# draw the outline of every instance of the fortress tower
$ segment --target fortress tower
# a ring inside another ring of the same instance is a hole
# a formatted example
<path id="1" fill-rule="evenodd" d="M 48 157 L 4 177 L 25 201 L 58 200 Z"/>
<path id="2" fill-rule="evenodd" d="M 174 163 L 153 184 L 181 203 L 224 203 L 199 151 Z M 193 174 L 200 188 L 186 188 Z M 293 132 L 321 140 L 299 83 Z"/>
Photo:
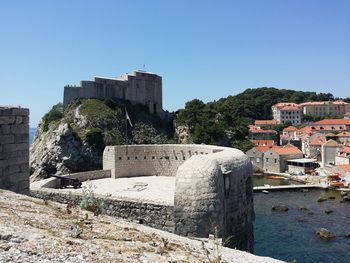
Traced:
<path id="1" fill-rule="evenodd" d="M 162 77 L 152 73 L 139 70 L 134 72 L 131 74 L 125 74 L 118 78 L 112 78 L 94 77 L 94 81 L 81 81 L 79 86 L 72 86 L 68 85 L 64 87 L 64 94 L 63 103 L 65 107 L 71 102 L 77 99 L 100 99 L 102 100 L 107 98 L 128 100 L 133 104 L 137 104 L 139 103 L 148 107 L 150 112 L 151 113 L 156 114 L 161 117 L 163 116 L 162 99 Z"/>

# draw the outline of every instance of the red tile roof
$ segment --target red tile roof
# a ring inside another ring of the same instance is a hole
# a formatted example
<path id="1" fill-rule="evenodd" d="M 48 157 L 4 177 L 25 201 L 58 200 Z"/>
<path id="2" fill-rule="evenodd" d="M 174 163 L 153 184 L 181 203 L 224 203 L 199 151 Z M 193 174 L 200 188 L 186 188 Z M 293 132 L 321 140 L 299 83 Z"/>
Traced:
<path id="1" fill-rule="evenodd" d="M 273 130 L 264 130 L 257 126 L 253 125 L 249 125 L 249 132 L 252 133 L 272 133 L 277 134 L 277 131 Z"/>
<path id="2" fill-rule="evenodd" d="M 293 126 L 290 126 L 288 127 L 284 129 L 283 128 L 283 132 L 295 131 L 299 130 L 297 128 Z"/>
<path id="3" fill-rule="evenodd" d="M 323 136 L 321 136 L 317 138 L 311 141 L 310 141 L 309 145 L 314 146 L 319 146 L 326 142 L 326 138 Z"/>
<path id="4" fill-rule="evenodd" d="M 302 154 L 302 152 L 296 147 L 292 145 L 288 144 L 289 145 L 281 146 L 272 146 L 271 149 L 280 155 L 298 154 Z"/>
<path id="5" fill-rule="evenodd" d="M 274 141 L 272 140 L 252 140 L 253 143 L 257 146 L 270 146 L 274 145 Z"/>
<path id="6" fill-rule="evenodd" d="M 305 102 L 298 105 L 304 106 L 319 105 L 342 105 L 349 104 L 341 100 L 337 100 L 335 101 L 319 101 Z"/>
<path id="7" fill-rule="evenodd" d="M 340 152 L 338 153 L 343 154 L 341 153 L 350 154 L 350 146 L 346 146 L 344 145 L 340 151 Z"/>
<path id="8" fill-rule="evenodd" d="M 272 107 L 281 108 L 289 106 L 296 107 L 300 108 L 299 107 L 299 105 L 295 103 L 291 102 L 280 102 L 282 103 L 278 103 L 272 106 Z"/>
<path id="9" fill-rule="evenodd" d="M 342 170 L 346 172 L 350 172 L 350 164 L 346 165 L 339 165 L 339 166 Z"/>
<path id="10" fill-rule="evenodd" d="M 270 149 L 272 147 L 270 146 L 256 146 L 255 149 L 260 152 L 264 152 L 263 153 Z"/>
<path id="11" fill-rule="evenodd" d="M 298 134 L 301 134 L 299 135 L 304 134 L 310 134 L 312 133 L 312 129 L 311 126 L 306 126 L 302 128 L 301 127 L 298 131 Z"/>
<path id="12" fill-rule="evenodd" d="M 255 120 L 255 125 L 276 125 L 277 123 L 277 121 L 275 120 Z"/>
<path id="13" fill-rule="evenodd" d="M 339 137 L 350 137 L 350 132 L 342 132 L 336 135 Z"/>
<path id="14" fill-rule="evenodd" d="M 314 123 L 313 125 L 350 125 L 350 119 L 325 119 Z"/>

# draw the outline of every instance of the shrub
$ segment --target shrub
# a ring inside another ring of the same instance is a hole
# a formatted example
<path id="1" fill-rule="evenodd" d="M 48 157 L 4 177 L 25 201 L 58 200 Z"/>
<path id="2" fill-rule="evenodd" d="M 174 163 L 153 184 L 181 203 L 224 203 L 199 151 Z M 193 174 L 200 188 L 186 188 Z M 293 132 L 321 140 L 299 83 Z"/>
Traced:
<path id="1" fill-rule="evenodd" d="M 42 120 L 43 122 L 43 130 L 44 132 L 48 131 L 50 122 L 51 123 L 57 121 L 63 118 L 63 107 L 62 103 L 57 103 L 59 104 L 54 105 L 49 112 L 44 115 Z"/>
<path id="2" fill-rule="evenodd" d="M 92 128 L 86 133 L 85 138 L 87 143 L 95 150 L 101 151 L 103 150 L 105 146 L 104 141 L 104 135 L 102 130 L 98 128 Z"/>
<path id="3" fill-rule="evenodd" d="M 101 212 L 104 206 L 104 202 L 103 199 L 96 197 L 94 191 L 95 191 L 95 187 L 90 183 L 88 183 L 87 186 L 83 186 L 82 189 L 82 199 L 80 203 L 80 208 L 93 212 L 95 216 L 99 215 Z"/>

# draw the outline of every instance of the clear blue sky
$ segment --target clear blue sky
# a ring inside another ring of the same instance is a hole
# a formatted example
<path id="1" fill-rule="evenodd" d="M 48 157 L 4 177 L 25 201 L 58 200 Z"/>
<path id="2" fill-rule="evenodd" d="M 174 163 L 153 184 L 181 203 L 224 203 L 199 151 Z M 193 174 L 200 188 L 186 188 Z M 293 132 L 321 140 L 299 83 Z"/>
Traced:
<path id="1" fill-rule="evenodd" d="M 308 91 L 331 92 L 338 97 L 350 97 L 350 0 L 279 0 L 233 1 L 180 0 L 98 1 L 76 0 L 38 1 L 0 0 L 0 105 L 13 104 L 31 108 L 31 127 L 35 127 L 42 115 L 63 98 L 63 87 L 67 84 L 79 84 L 80 80 L 90 80 L 94 75 L 115 77 L 146 65 L 146 69 L 163 76 L 163 108 L 173 111 L 184 106 L 185 102 L 195 98 L 209 101 L 236 94 L 248 88 L 267 86 Z"/>

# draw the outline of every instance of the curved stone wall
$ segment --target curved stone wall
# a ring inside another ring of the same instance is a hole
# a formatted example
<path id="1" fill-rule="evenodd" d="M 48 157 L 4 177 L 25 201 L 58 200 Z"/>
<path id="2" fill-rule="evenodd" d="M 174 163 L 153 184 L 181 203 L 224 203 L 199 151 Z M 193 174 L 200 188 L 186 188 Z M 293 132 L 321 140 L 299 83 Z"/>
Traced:
<path id="1" fill-rule="evenodd" d="M 110 170 L 113 178 L 149 175 L 176 176 L 174 203 L 174 217 L 175 233 L 186 236 L 205 237 L 216 232 L 225 242 L 227 246 L 249 251 L 253 251 L 253 201 L 252 166 L 248 157 L 242 152 L 236 149 L 223 147 L 203 145 L 133 145 L 129 146 L 106 146 L 103 156 L 103 170 Z"/>
<path id="2" fill-rule="evenodd" d="M 125 177 L 129 177 L 147 175 L 175 176 L 178 168 L 182 164 L 191 157 L 197 155 L 206 155 L 218 151 L 222 151 L 222 147 L 209 146 L 205 145 L 171 145 L 135 145 L 113 146 L 107 146 L 104 151 L 103 156 L 103 170 L 111 170 L 112 178 Z"/>

